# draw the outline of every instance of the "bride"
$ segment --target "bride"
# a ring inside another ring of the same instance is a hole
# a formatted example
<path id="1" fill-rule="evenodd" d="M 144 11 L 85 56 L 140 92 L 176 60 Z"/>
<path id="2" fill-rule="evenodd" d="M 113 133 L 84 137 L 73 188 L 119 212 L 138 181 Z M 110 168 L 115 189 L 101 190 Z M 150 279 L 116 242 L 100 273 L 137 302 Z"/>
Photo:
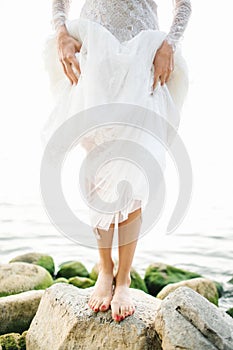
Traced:
<path id="1" fill-rule="evenodd" d="M 180 53 L 179 42 L 186 28 L 191 12 L 191 5 L 190 0 L 174 0 L 174 15 L 169 32 L 165 34 L 159 30 L 157 14 L 157 6 L 154 0 L 85 0 L 79 18 L 72 21 L 68 20 L 70 0 L 52 0 L 52 15 L 55 32 L 56 53 L 48 46 L 47 61 L 50 75 L 54 86 L 62 82 L 60 89 L 63 93 L 57 93 L 59 106 L 64 108 L 56 108 L 51 119 L 47 123 L 44 132 L 51 135 L 55 128 L 73 114 L 93 106 L 111 102 L 124 102 L 142 106 L 157 112 L 177 127 L 179 122 L 177 116 L 181 108 L 187 88 L 187 75 L 184 61 Z M 99 257 L 99 275 L 92 294 L 88 302 L 89 307 L 96 312 L 111 309 L 113 320 L 120 321 L 134 313 L 136 309 L 130 293 L 130 271 L 137 243 L 142 221 L 142 210 L 145 197 L 145 190 L 144 185 L 139 176 L 132 170 L 130 180 L 135 191 L 133 200 L 128 205 L 113 215 L 95 213 L 91 210 L 93 228 L 97 238 Z M 110 188 L 116 185 L 121 174 L 130 175 L 129 168 L 124 167 L 119 163 L 114 167 L 110 167 L 98 182 L 90 184 L 90 192 L 101 187 L 102 198 L 108 199 Z M 103 134 L 98 130 L 84 138 L 83 147 L 88 151 L 97 144 L 96 139 L 103 143 L 115 128 L 106 128 Z M 114 264 L 112 258 L 112 244 L 116 217 L 118 221 L 118 251 L 119 255 L 117 271 L 114 275 Z M 133 130 L 130 134 L 135 141 L 138 136 Z M 127 128 L 117 130 L 123 134 Z M 144 140 L 152 150 L 149 141 Z M 55 65 L 59 60 L 59 68 Z"/>

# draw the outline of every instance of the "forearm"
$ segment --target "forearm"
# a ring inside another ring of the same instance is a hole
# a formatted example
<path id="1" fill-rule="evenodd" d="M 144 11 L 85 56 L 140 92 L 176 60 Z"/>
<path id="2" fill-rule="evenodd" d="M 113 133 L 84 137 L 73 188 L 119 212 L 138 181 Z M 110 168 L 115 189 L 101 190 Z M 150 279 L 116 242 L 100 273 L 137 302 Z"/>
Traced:
<path id="1" fill-rule="evenodd" d="M 52 0 L 52 20 L 53 26 L 57 33 L 65 33 L 66 31 L 65 22 L 67 18 L 70 7 L 70 4 L 71 0 Z"/>
<path id="2" fill-rule="evenodd" d="M 189 0 L 173 0 L 175 1 L 174 14 L 173 21 L 168 34 L 166 37 L 166 41 L 172 46 L 173 50 L 175 50 L 177 44 L 182 37 L 188 23 L 191 13 L 191 1 Z"/>

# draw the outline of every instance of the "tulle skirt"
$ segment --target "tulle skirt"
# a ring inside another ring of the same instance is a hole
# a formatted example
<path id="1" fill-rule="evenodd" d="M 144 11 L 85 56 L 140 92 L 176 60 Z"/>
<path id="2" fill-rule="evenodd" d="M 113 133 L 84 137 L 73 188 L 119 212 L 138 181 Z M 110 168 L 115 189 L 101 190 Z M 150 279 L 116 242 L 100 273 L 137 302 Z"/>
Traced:
<path id="1" fill-rule="evenodd" d="M 121 222 L 127 219 L 129 214 L 139 208 L 143 211 L 150 197 L 150 190 L 147 177 L 153 158 L 157 162 L 160 174 L 165 168 L 166 145 L 171 145 L 174 135 L 167 127 L 167 122 L 177 131 L 180 121 L 180 113 L 188 87 L 188 77 L 186 64 L 179 49 L 175 52 L 174 59 L 175 66 L 168 83 L 161 87 L 159 83 L 152 94 L 152 88 L 154 72 L 153 60 L 156 52 L 164 40 L 166 33 L 158 30 L 143 30 L 130 40 L 121 42 L 101 24 L 81 18 L 71 21 L 67 20 L 66 25 L 68 32 L 82 43 L 81 51 L 75 55 L 80 65 L 81 73 L 78 84 L 72 86 L 64 74 L 58 58 L 55 35 L 50 36 L 47 41 L 44 53 L 46 68 L 49 74 L 51 87 L 55 100 L 55 106 L 41 132 L 42 141 L 45 146 L 58 128 L 66 121 L 75 115 L 80 116 L 80 122 L 86 131 L 79 140 L 79 144 L 86 153 L 84 177 L 84 197 L 88 200 L 79 207 L 80 211 L 88 213 L 91 226 L 98 239 L 98 228 L 108 230 L 111 223 Z M 83 111 L 90 111 L 91 115 L 95 114 L 98 127 L 91 128 L 87 121 L 89 115 Z M 154 113 L 155 119 L 147 118 L 147 113 Z M 147 130 L 154 130 L 157 136 L 153 135 Z M 158 175 L 157 188 L 161 183 Z M 97 205 L 97 199 L 101 199 Z"/>

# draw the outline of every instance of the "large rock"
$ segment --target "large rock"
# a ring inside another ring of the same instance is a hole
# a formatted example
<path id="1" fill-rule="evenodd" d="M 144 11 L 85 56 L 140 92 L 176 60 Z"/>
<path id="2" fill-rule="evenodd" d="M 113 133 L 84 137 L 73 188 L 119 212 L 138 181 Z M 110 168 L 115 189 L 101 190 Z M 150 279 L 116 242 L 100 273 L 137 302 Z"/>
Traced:
<path id="1" fill-rule="evenodd" d="M 188 350 L 192 349 L 195 350 L 233 350 L 233 321 L 230 316 L 211 303 L 205 298 L 198 293 L 187 287 L 180 287 L 170 294 L 163 300 L 155 317 L 155 328 L 157 332 L 162 340 L 162 348 L 168 350 L 175 350 L 179 349 Z"/>
<path id="2" fill-rule="evenodd" d="M 7 334 L 0 336 L 0 350 L 26 350 L 26 335 L 27 331 L 26 331 L 22 333 L 24 334 L 13 333 Z"/>
<path id="3" fill-rule="evenodd" d="M 131 289 L 131 294 L 137 306 L 135 314 L 118 323 L 112 320 L 111 311 L 94 313 L 87 304 L 91 291 L 92 293 L 93 287 L 86 289 L 79 289 L 71 285 L 61 284 L 55 284 L 46 290 L 42 298 L 37 312 L 29 328 L 26 339 L 27 350 L 46 350 L 50 349 L 57 350 L 65 349 L 94 350 L 98 349 L 131 350 L 161 350 L 160 342 L 154 329 L 154 318 L 161 301 L 141 291 L 135 289 Z"/>
<path id="4" fill-rule="evenodd" d="M 53 280 L 49 272 L 45 269 L 43 267 L 28 263 L 18 262 L 20 263 L 14 262 L 16 263 L 4 264 L 0 264 L 0 297 L 15 294 L 26 291 L 36 289 L 34 290 L 45 289 L 53 284 Z"/>
<path id="5" fill-rule="evenodd" d="M 18 294 L 4 297 L 0 298 L 0 334 L 15 332 L 20 333 L 28 329 L 32 320 L 35 315 L 42 296 L 44 291 L 45 290 L 39 290 L 37 291 L 31 291 L 25 292 Z"/>
<path id="6" fill-rule="evenodd" d="M 171 283 L 176 283 L 181 281 L 199 277 L 203 277 L 202 276 L 194 272 L 189 271 L 174 267 L 174 266 L 169 265 L 161 263 L 156 263 L 152 264 L 146 269 L 144 279 L 148 290 L 151 295 L 155 296 L 167 285 Z"/>
<path id="7" fill-rule="evenodd" d="M 59 270 L 56 277 L 64 277 L 68 279 L 72 277 L 78 276 L 83 277 L 89 277 L 89 273 L 85 266 L 80 262 L 76 261 L 70 261 L 64 263 L 59 266 Z"/>
<path id="8" fill-rule="evenodd" d="M 200 294 L 211 302 L 216 305 L 218 305 L 218 291 L 216 286 L 214 282 L 213 281 L 206 278 L 194 278 L 194 279 L 183 281 L 176 283 L 170 284 L 164 287 L 157 295 L 158 298 L 163 299 L 169 294 L 178 288 L 182 286 L 186 286 L 192 289 Z"/>
<path id="9" fill-rule="evenodd" d="M 31 263 L 44 267 L 53 277 L 54 273 L 55 267 L 53 258 L 50 256 L 45 254 L 33 252 L 31 253 L 27 253 L 16 257 L 11 260 L 10 263 L 15 262 L 22 262 Z"/>

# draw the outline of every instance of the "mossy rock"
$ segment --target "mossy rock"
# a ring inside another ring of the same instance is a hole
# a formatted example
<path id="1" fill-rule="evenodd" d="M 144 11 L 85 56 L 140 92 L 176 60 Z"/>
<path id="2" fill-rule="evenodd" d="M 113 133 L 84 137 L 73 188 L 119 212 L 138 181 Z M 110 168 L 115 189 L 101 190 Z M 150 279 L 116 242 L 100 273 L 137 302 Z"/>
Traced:
<path id="1" fill-rule="evenodd" d="M 55 269 L 54 261 L 52 257 L 48 255 L 40 253 L 33 252 L 31 253 L 27 253 L 16 257 L 11 260 L 10 263 L 17 262 L 23 262 L 35 264 L 44 267 L 53 277 Z"/>
<path id="2" fill-rule="evenodd" d="M 85 266 L 80 262 L 76 261 L 69 261 L 71 262 L 66 262 L 62 264 L 59 266 L 59 270 L 56 276 L 56 278 L 60 277 L 64 277 L 68 279 L 72 277 L 78 276 L 83 277 L 89 277 L 89 273 Z"/>
<path id="3" fill-rule="evenodd" d="M 194 272 L 189 271 L 174 267 L 175 266 L 168 265 L 161 263 L 156 263 L 152 264 L 146 269 L 145 274 L 144 280 L 149 293 L 150 294 L 154 296 L 155 296 L 167 285 L 171 283 L 176 283 L 181 281 L 199 277 L 203 277 L 202 276 Z"/>
<path id="4" fill-rule="evenodd" d="M 68 279 L 67 279 L 63 277 L 60 277 L 56 279 L 53 281 L 53 284 L 58 283 L 69 283 Z"/>
<path id="5" fill-rule="evenodd" d="M 99 265 L 97 262 L 93 267 L 91 271 L 89 276 L 92 280 L 96 281 L 98 277 L 99 271 Z"/>
<path id="6" fill-rule="evenodd" d="M 0 335 L 2 335 L 14 332 L 15 333 L 21 333 L 29 328 L 32 321 L 37 311 L 42 297 L 44 293 L 44 290 L 32 290 L 12 295 L 0 298 Z"/>
<path id="7" fill-rule="evenodd" d="M 226 313 L 232 317 L 233 319 L 233 308 L 231 308 L 227 310 Z"/>
<path id="8" fill-rule="evenodd" d="M 89 278 L 84 277 L 80 277 L 76 276 L 77 277 L 73 277 L 69 279 L 69 283 L 79 288 L 81 288 L 83 289 L 91 287 L 95 285 L 96 281 L 93 280 Z"/>
<path id="9" fill-rule="evenodd" d="M 24 331 L 19 339 L 18 343 L 19 343 L 20 350 L 26 350 L 26 339 L 27 331 Z"/>
<path id="10" fill-rule="evenodd" d="M 217 306 L 218 306 L 218 291 L 215 283 L 211 280 L 206 278 L 199 277 L 197 278 L 193 278 L 191 279 L 169 284 L 162 289 L 156 296 L 158 298 L 163 300 L 164 299 L 171 293 L 173 292 L 180 287 L 188 287 L 195 291 L 204 297 L 209 301 Z"/>
<path id="11" fill-rule="evenodd" d="M 138 289 L 144 291 L 146 293 L 148 293 L 148 291 L 145 283 L 141 276 L 138 274 L 134 268 L 131 268 L 130 274 L 131 278 L 131 281 L 130 288 Z"/>
<path id="12" fill-rule="evenodd" d="M 4 264 L 0 265 L 0 297 L 5 296 L 16 294 L 27 291 L 32 290 L 36 290 L 45 289 L 49 287 L 53 284 L 53 279 L 49 272 L 44 268 L 40 266 L 34 264 L 21 262 L 13 262 L 15 263 Z"/>
<path id="13" fill-rule="evenodd" d="M 222 284 L 220 282 L 214 281 L 213 280 L 213 284 L 214 282 L 218 292 L 218 296 L 219 298 L 223 296 L 224 289 Z"/>
<path id="14" fill-rule="evenodd" d="M 231 278 L 228 282 L 228 283 L 233 284 L 233 278 Z"/>
<path id="15" fill-rule="evenodd" d="M 0 336 L 0 345 L 2 348 L 2 350 L 26 350 L 26 337 L 27 331 L 26 331 L 22 333 L 22 335 L 18 333 L 11 333 L 3 335 Z"/>

